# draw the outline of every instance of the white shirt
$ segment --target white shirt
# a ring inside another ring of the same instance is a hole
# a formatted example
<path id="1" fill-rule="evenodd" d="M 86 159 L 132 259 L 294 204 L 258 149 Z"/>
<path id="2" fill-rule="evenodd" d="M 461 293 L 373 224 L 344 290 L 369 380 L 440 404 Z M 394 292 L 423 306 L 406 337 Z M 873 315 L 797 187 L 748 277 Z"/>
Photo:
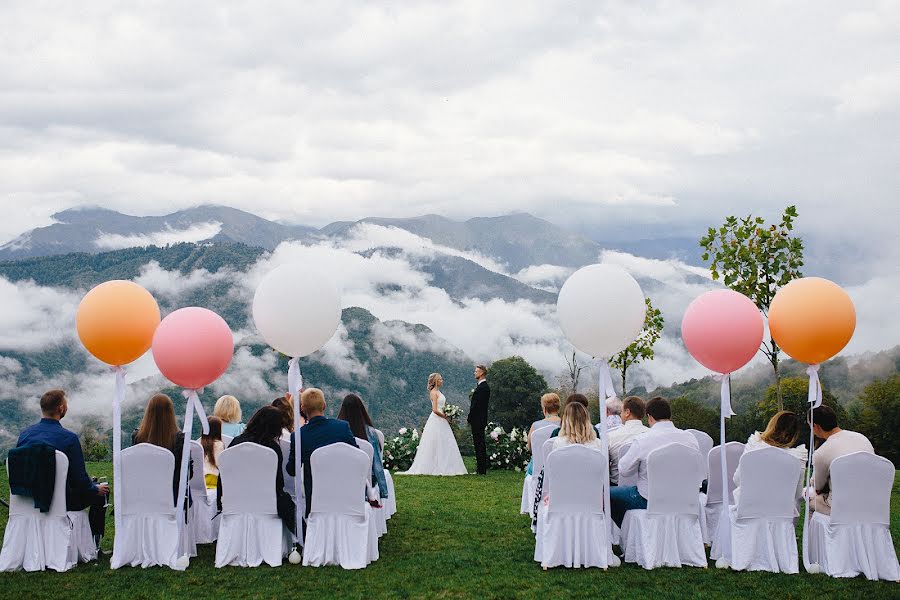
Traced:
<path id="1" fill-rule="evenodd" d="M 482 378 L 482 379 L 477 380 L 476 386 L 482 384 L 480 383 L 486 382 L 486 378 Z"/>
<path id="2" fill-rule="evenodd" d="M 619 427 L 614 430 L 608 431 L 610 470 L 610 482 L 618 485 L 619 465 L 620 457 L 619 453 L 622 446 L 639 436 L 649 431 L 648 427 L 644 426 L 640 420 L 634 419 L 625 422 Z"/>
<path id="3" fill-rule="evenodd" d="M 628 476 L 638 473 L 637 489 L 642 497 L 648 498 L 649 492 L 647 469 L 647 458 L 652 451 L 671 443 L 680 443 L 699 451 L 699 446 L 695 437 L 689 432 L 676 428 L 671 421 L 659 421 L 646 432 L 634 438 L 628 452 L 618 460 L 618 476 Z"/>

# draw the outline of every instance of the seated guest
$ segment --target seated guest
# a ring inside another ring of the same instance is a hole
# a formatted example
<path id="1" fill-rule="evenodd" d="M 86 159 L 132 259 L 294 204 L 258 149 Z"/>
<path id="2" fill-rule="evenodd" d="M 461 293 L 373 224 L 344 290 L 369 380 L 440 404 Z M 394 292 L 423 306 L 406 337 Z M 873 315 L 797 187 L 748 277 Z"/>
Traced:
<path id="1" fill-rule="evenodd" d="M 569 402 L 564 409 L 559 434 L 553 441 L 552 450 L 575 444 L 583 445 L 597 449 L 602 450 L 601 441 L 597 438 L 596 433 L 593 429 L 588 409 L 578 402 Z"/>
<path id="2" fill-rule="evenodd" d="M 824 404 L 811 411 L 813 434 L 824 441 L 815 451 L 813 455 L 813 482 L 814 492 L 810 498 L 810 505 L 813 510 L 829 516 L 831 509 L 830 468 L 831 464 L 836 458 L 859 451 L 875 454 L 870 441 L 863 435 L 859 433 L 842 429 L 838 427 L 836 415 L 832 408 Z"/>
<path id="3" fill-rule="evenodd" d="M 243 432 L 231 441 L 229 448 L 235 447 L 243 443 L 255 443 L 275 451 L 277 459 L 275 474 L 275 483 L 276 505 L 278 515 L 289 530 L 296 533 L 296 510 L 295 505 L 289 493 L 284 490 L 283 457 L 279 440 L 282 431 L 283 417 L 281 412 L 277 408 L 270 406 L 263 406 L 254 413 Z M 228 484 L 220 475 L 218 479 L 217 506 L 221 512 L 222 506 L 222 494 L 227 494 Z"/>
<path id="4" fill-rule="evenodd" d="M 800 433 L 801 418 L 795 413 L 783 410 L 776 413 L 769 421 L 765 430 L 761 433 L 757 431 L 749 437 L 744 449 L 745 454 L 752 451 L 770 447 L 774 447 L 784 450 L 796 458 L 804 468 L 807 460 L 807 450 L 805 444 L 794 448 Z M 733 477 L 736 488 L 733 493 L 736 504 L 740 493 L 740 463 Z M 803 471 L 801 470 L 798 477 L 796 497 L 797 501 L 802 498 L 803 480 Z"/>
<path id="5" fill-rule="evenodd" d="M 565 407 L 569 405 L 569 404 L 574 402 L 582 405 L 585 409 L 589 409 L 589 400 L 585 395 L 578 393 L 572 393 L 566 399 Z M 560 434 L 560 430 L 556 429 L 551 435 L 550 438 L 555 438 Z M 600 436 L 600 432 L 594 429 L 594 434 L 598 439 Z"/>
<path id="6" fill-rule="evenodd" d="M 300 430 L 301 438 L 300 456 L 304 471 L 303 475 L 305 496 L 307 500 L 305 515 L 309 515 L 312 496 L 313 481 L 311 469 L 310 458 L 314 450 L 336 443 L 346 443 L 354 447 L 358 447 L 357 443 L 348 423 L 341 420 L 328 418 L 324 416 L 326 405 L 324 394 L 320 389 L 310 388 L 303 391 L 301 395 L 301 410 L 308 416 L 309 420 Z M 289 475 L 296 476 L 295 469 L 295 459 L 296 445 L 294 435 L 292 435 L 288 464 L 286 468 Z"/>
<path id="7" fill-rule="evenodd" d="M 382 447 L 372 421 L 362 400 L 358 395 L 350 393 L 344 398 L 337 419 L 346 421 L 349 425 L 354 437 L 366 440 L 372 444 L 374 451 L 371 473 L 371 484 L 378 489 L 379 497 L 383 499 L 388 497 L 388 489 L 382 461 Z"/>
<path id="8" fill-rule="evenodd" d="M 276 398 L 271 405 L 281 410 L 283 417 L 283 429 L 281 439 L 289 441 L 294 430 L 294 413 L 292 395 L 287 392 L 284 396 Z M 299 422 L 301 427 L 307 422 L 301 410 Z"/>
<path id="9" fill-rule="evenodd" d="M 216 489 L 218 480 L 218 467 L 217 460 L 219 455 L 224 449 L 224 444 L 221 438 L 221 433 L 222 421 L 218 417 L 212 416 L 208 418 L 209 428 L 209 433 L 201 435 L 200 442 L 204 452 L 204 473 L 206 489 Z"/>
<path id="10" fill-rule="evenodd" d="M 622 403 L 621 414 L 622 426 L 613 430 L 609 431 L 609 446 L 610 476 L 611 485 L 618 485 L 620 452 L 621 448 L 626 444 L 649 430 L 642 422 L 645 414 L 645 402 L 638 396 L 629 396 Z"/>
<path id="11" fill-rule="evenodd" d="M 241 434 L 246 426 L 241 421 L 242 413 L 239 401 L 233 395 L 222 395 L 216 402 L 214 408 L 213 415 L 222 420 L 222 434 L 233 438 Z"/>
<path id="12" fill-rule="evenodd" d="M 95 483 L 87 473 L 83 453 L 78 436 L 61 425 L 60 420 L 66 416 L 68 407 L 65 391 L 60 390 L 50 390 L 41 397 L 40 404 L 42 417 L 39 422 L 25 429 L 20 435 L 17 442 L 18 448 L 33 444 L 46 444 L 64 453 L 69 461 L 66 488 L 66 511 L 79 511 L 89 508 L 89 521 L 91 530 L 98 547 L 100 538 L 104 535 L 106 497 L 110 490 L 106 483 Z"/>
<path id="13" fill-rule="evenodd" d="M 627 453 L 618 460 L 618 477 L 637 474 L 638 478 L 637 486 L 622 486 L 610 487 L 612 519 L 620 526 L 628 510 L 647 508 L 648 485 L 647 462 L 649 454 L 654 450 L 671 443 L 680 443 L 699 451 L 699 446 L 695 437 L 689 432 L 676 428 L 671 420 L 672 414 L 669 402 L 660 397 L 655 397 L 647 403 L 646 409 L 650 430 L 634 438 Z"/>
<path id="14" fill-rule="evenodd" d="M 624 402 L 617 397 L 607 398 L 605 405 L 606 409 L 607 431 L 610 432 L 620 427 L 621 427 L 623 421 L 621 416 Z M 599 429 L 599 424 L 597 426 Z"/>
<path id="15" fill-rule="evenodd" d="M 169 396 L 160 393 L 153 396 L 148 403 L 144 416 L 139 426 L 132 434 L 132 444 L 147 443 L 164 448 L 172 452 L 175 458 L 173 477 L 173 497 L 177 506 L 177 500 L 181 466 L 184 444 L 184 435 L 178 426 L 172 401 Z M 190 493 L 188 488 L 186 494 Z"/>
<path id="16" fill-rule="evenodd" d="M 559 426 L 561 420 L 559 416 L 560 406 L 561 402 L 559 396 L 555 393 L 546 393 L 541 398 L 541 406 L 544 418 L 533 423 L 529 429 L 527 447 L 533 453 L 531 442 L 533 432 L 538 429 L 549 426 Z M 533 458 L 527 466 L 527 474 L 532 474 L 533 468 Z"/>

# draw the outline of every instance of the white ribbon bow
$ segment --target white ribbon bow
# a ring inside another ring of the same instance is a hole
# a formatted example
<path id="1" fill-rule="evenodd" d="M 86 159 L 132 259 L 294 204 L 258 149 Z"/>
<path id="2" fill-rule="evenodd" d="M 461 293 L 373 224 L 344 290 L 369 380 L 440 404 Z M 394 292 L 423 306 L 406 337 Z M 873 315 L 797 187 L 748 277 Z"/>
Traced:
<path id="1" fill-rule="evenodd" d="M 730 373 L 725 374 L 713 373 L 713 378 L 721 383 L 720 394 L 720 411 L 724 418 L 729 418 L 735 415 L 731 403 L 730 378 Z"/>
<path id="2" fill-rule="evenodd" d="M 612 398 L 617 396 L 612 379 L 610 368 L 607 360 L 601 359 L 599 362 L 599 386 L 598 395 L 601 400 Z"/>
<path id="3" fill-rule="evenodd" d="M 176 501 L 176 516 L 178 527 L 178 537 L 180 545 L 184 552 L 179 558 L 179 562 L 176 568 L 180 569 L 186 566 L 188 553 L 187 548 L 187 536 L 185 532 L 184 504 L 187 487 L 188 473 L 193 425 L 193 412 L 195 408 L 201 423 L 203 435 L 209 434 L 209 425 L 205 411 L 199 399 L 198 393 L 202 393 L 203 388 L 183 390 L 182 394 L 187 399 L 184 422 L 184 440 L 180 468 L 178 495 Z"/>
<path id="4" fill-rule="evenodd" d="M 809 382 L 808 401 L 812 406 L 810 407 L 814 409 L 820 407 L 823 399 L 821 385 L 818 375 L 819 367 L 818 363 L 807 366 L 806 372 L 809 377 Z"/>

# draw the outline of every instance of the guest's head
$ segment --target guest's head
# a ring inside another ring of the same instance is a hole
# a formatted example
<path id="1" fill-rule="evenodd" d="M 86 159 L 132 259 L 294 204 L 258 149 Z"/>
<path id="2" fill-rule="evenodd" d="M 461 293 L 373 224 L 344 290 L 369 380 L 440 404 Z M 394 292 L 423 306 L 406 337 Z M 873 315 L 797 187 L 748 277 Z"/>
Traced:
<path id="1" fill-rule="evenodd" d="M 564 410 L 561 423 L 559 436 L 567 438 L 571 443 L 580 444 L 585 444 L 597 438 L 596 434 L 592 426 L 588 410 L 585 406 L 578 402 L 568 402 Z"/>
<path id="2" fill-rule="evenodd" d="M 179 432 L 173 402 L 168 395 L 160 393 L 152 396 L 148 403 L 142 420 L 135 438 L 135 443 L 148 443 L 174 451 L 175 439 Z"/>
<path id="3" fill-rule="evenodd" d="M 475 379 L 478 381 L 487 377 L 488 371 L 487 366 L 480 364 L 475 367 L 474 374 Z"/>
<path id="4" fill-rule="evenodd" d="M 67 414 L 67 398 L 64 390 L 54 389 L 43 394 L 40 400 L 40 404 L 42 416 L 49 419 L 60 420 Z"/>
<path id="5" fill-rule="evenodd" d="M 808 422 L 812 419 L 812 429 L 815 437 L 822 439 L 826 439 L 840 430 L 838 426 L 836 413 L 832 408 L 823 404 L 816 408 L 810 410 L 808 414 Z"/>
<path id="6" fill-rule="evenodd" d="M 606 405 L 606 416 L 621 416 L 623 407 L 623 401 L 617 397 L 607 398 L 605 405 Z"/>
<path id="7" fill-rule="evenodd" d="M 783 410 L 776 413 L 769 421 L 765 430 L 760 435 L 761 440 L 769 445 L 782 448 L 788 448 L 793 447 L 799 437 L 800 429 L 800 419 L 796 413 L 789 411 Z"/>
<path id="8" fill-rule="evenodd" d="M 200 443 L 203 448 L 205 456 L 212 466 L 216 466 L 215 454 L 214 450 L 216 441 L 221 442 L 222 421 L 216 416 L 208 416 L 209 432 L 206 434 L 201 434 Z"/>
<path id="9" fill-rule="evenodd" d="M 282 427 L 288 431 L 293 432 L 294 430 L 294 412 L 292 403 L 285 396 L 276 398 L 272 403 L 272 406 L 278 409 L 282 413 L 283 421 Z"/>
<path id="10" fill-rule="evenodd" d="M 642 421 L 646 413 L 646 407 L 644 402 L 640 397 L 634 396 L 629 396 L 623 401 L 622 410 L 622 421 L 625 422 L 632 420 Z"/>
<path id="11" fill-rule="evenodd" d="M 550 392 L 545 394 L 541 398 L 541 406 L 543 414 L 548 417 L 551 416 L 556 416 L 559 414 L 561 403 L 559 396 L 555 393 Z"/>
<path id="12" fill-rule="evenodd" d="M 368 439 L 366 426 L 374 427 L 373 423 L 363 401 L 358 395 L 351 393 L 344 397 L 339 414 L 337 419 L 347 421 L 354 436 L 361 439 Z"/>
<path id="13" fill-rule="evenodd" d="M 283 416 L 280 410 L 272 406 L 263 406 L 254 413 L 247 424 L 242 436 L 248 441 L 264 445 L 268 445 L 279 439 L 282 434 L 282 430 Z"/>
<path id="14" fill-rule="evenodd" d="M 648 401 L 646 406 L 646 410 L 648 417 L 648 421 L 651 426 L 660 421 L 670 421 L 672 417 L 671 407 L 668 401 L 661 397 L 657 396 Z"/>
<path id="15" fill-rule="evenodd" d="M 301 394 L 301 411 L 311 419 L 318 416 L 323 416 L 325 411 L 326 405 L 324 394 L 319 388 L 307 388 Z"/>
<path id="16" fill-rule="evenodd" d="M 589 403 L 588 398 L 584 395 L 580 393 L 574 393 L 569 395 L 566 399 L 566 406 L 574 402 L 582 405 L 583 407 L 588 408 Z"/>
<path id="17" fill-rule="evenodd" d="M 221 419 L 225 423 L 237 424 L 241 422 L 242 415 L 240 403 L 237 398 L 231 395 L 223 395 L 216 401 L 213 414 Z"/>
<path id="18" fill-rule="evenodd" d="M 442 376 L 438 373 L 433 373 L 428 376 L 427 388 L 429 392 L 432 390 L 441 388 L 443 385 L 443 380 Z"/>

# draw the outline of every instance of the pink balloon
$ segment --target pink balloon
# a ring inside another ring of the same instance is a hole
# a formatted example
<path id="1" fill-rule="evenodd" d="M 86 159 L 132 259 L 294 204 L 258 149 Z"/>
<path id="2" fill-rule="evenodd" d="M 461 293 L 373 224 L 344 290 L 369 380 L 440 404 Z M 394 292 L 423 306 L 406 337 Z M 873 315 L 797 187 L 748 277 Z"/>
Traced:
<path id="1" fill-rule="evenodd" d="M 163 319 L 156 330 L 152 344 L 153 357 L 161 373 L 172 382 L 187 389 L 198 389 L 210 384 L 226 371 L 231 361 L 234 349 L 232 332 L 224 319 L 214 312 L 204 308 L 189 307 L 174 311 Z"/>
<path id="2" fill-rule="evenodd" d="M 689 305 L 682 320 L 682 338 L 690 354 L 702 365 L 713 371 L 724 374 L 734 372 L 749 362 L 759 350 L 764 334 L 763 320 L 759 310 L 749 298 L 732 290 L 714 290 L 702 294 Z"/>

